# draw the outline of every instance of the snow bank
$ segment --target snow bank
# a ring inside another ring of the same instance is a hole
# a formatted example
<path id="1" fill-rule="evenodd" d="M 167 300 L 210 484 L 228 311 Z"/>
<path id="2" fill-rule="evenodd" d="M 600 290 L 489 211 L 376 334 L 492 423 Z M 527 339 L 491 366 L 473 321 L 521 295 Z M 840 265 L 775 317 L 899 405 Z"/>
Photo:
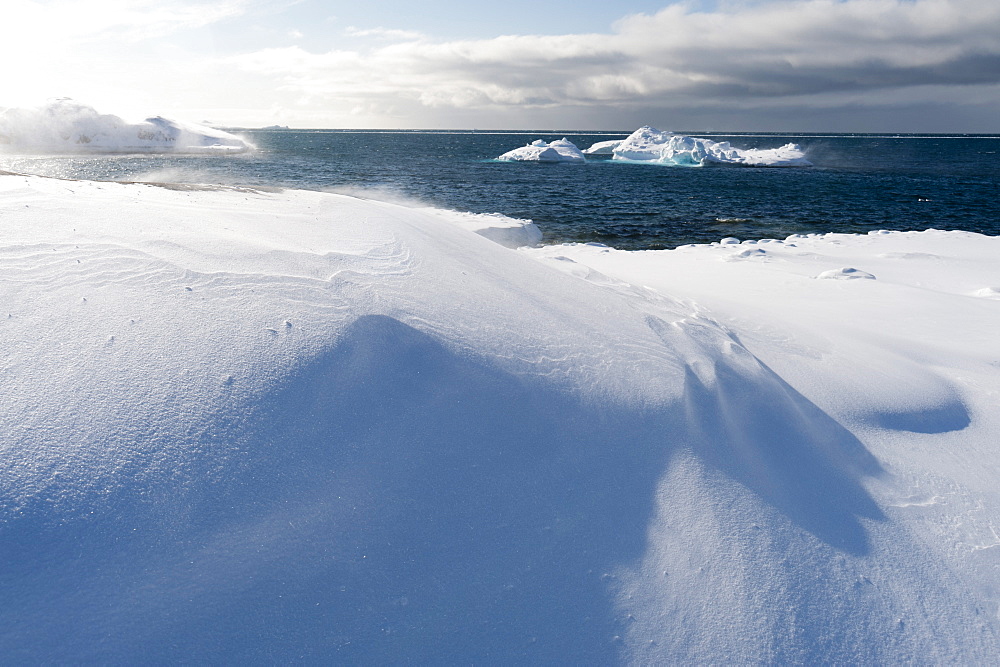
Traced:
<path id="1" fill-rule="evenodd" d="M 113 152 L 239 153 L 247 151 L 252 147 L 239 137 L 213 128 L 156 117 L 132 125 L 117 116 L 99 113 L 94 109 L 67 99 L 58 99 L 39 109 L 10 108 L 0 112 L 0 150 L 43 152 Z"/>
<path id="2" fill-rule="evenodd" d="M 798 145 L 790 143 L 774 149 L 736 149 L 727 142 L 718 142 L 661 131 L 644 125 L 613 149 L 614 159 L 650 162 L 680 166 L 702 166 L 708 164 L 729 164 L 751 166 L 785 167 L 792 166 L 812 166 Z"/>
<path id="3" fill-rule="evenodd" d="M 629 253 L 593 245 L 511 250 L 460 228 L 440 213 L 325 193 L 158 187 L 0 176 L 3 401 L 0 410 L 0 655 L 24 663 L 246 662 L 429 663 L 987 663 L 997 655 L 1000 494 L 996 486 L 1000 341 L 996 262 L 1000 239 L 941 232 L 810 237 Z M 817 279 L 847 266 L 876 279 Z"/>
<path id="4" fill-rule="evenodd" d="M 537 140 L 523 147 L 502 154 L 498 159 L 502 161 L 568 162 L 580 162 L 585 160 L 584 155 L 575 144 L 564 138 L 548 143 L 542 140 Z"/>

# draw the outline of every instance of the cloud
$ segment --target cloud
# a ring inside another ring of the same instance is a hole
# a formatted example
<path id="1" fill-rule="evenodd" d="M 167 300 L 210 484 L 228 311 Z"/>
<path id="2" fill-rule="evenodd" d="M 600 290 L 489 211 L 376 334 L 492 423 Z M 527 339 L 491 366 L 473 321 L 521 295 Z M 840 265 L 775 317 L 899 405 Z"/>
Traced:
<path id="1" fill-rule="evenodd" d="M 182 30 L 202 27 L 241 14 L 249 4 L 251 0 L 179 1 L 167 5 L 157 0 L 5 0 L 4 14 L 7 28 L 4 37 L 8 49 L 13 40 L 23 48 L 29 39 L 34 42 L 43 42 L 50 48 L 65 46 L 67 40 L 75 44 L 111 38 L 134 41 Z"/>
<path id="2" fill-rule="evenodd" d="M 200 64 L 206 60 L 201 53 L 192 53 L 189 47 L 200 39 L 202 44 L 211 43 L 209 27 L 247 12 L 258 0 L 176 0 L 168 4 L 158 0 L 3 0 L 3 37 L 0 41 L 0 62 L 5 63 L 0 105 L 33 106 L 48 98 L 69 96 L 106 105 L 111 102 L 122 113 L 131 113 L 128 102 L 140 96 L 151 97 L 166 87 L 191 88 Z"/>
<path id="3" fill-rule="evenodd" d="M 608 33 L 548 36 L 514 35 L 481 40 L 435 41 L 412 33 L 382 29 L 352 32 L 356 36 L 384 36 L 405 41 L 359 49 L 313 53 L 298 47 L 264 50 L 231 59 L 239 68 L 271 77 L 283 90 L 342 107 L 380 107 L 387 110 L 593 107 L 622 109 L 653 105 L 776 105 L 782 100 L 833 104 L 902 89 L 926 90 L 934 102 L 948 86 L 992 86 L 1000 81 L 1000 4 L 978 0 L 788 0 L 699 12 L 685 5 L 672 5 L 653 15 L 639 14 L 620 19 Z"/>
<path id="4" fill-rule="evenodd" d="M 362 29 L 354 26 L 349 26 L 343 30 L 345 34 L 352 37 L 361 37 L 365 38 L 372 37 L 380 39 L 395 41 L 411 41 L 425 38 L 423 34 L 415 31 L 396 29 L 391 29 L 380 27 L 366 29 Z"/>

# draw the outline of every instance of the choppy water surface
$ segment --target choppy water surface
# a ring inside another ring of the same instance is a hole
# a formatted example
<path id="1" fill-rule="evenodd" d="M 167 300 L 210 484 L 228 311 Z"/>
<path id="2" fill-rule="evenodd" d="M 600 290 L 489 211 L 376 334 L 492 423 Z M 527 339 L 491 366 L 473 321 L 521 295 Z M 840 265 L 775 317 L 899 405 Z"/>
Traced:
<path id="1" fill-rule="evenodd" d="M 534 220 L 543 230 L 546 242 L 596 241 L 627 249 L 662 248 L 723 238 L 781 238 L 795 232 L 864 232 L 876 229 L 958 229 L 1000 235 L 1000 136 L 748 135 L 697 134 L 745 148 L 779 146 L 790 141 L 804 146 L 814 168 L 672 167 L 625 163 L 598 156 L 584 164 L 499 163 L 495 156 L 537 138 L 551 140 L 565 136 L 581 147 L 629 133 L 587 134 L 557 132 L 485 133 L 261 130 L 242 132 L 259 150 L 238 156 L 116 155 L 39 156 L 0 155 L 0 169 L 73 178 L 288 187 L 329 190 L 480 213 L 495 213 Z"/>

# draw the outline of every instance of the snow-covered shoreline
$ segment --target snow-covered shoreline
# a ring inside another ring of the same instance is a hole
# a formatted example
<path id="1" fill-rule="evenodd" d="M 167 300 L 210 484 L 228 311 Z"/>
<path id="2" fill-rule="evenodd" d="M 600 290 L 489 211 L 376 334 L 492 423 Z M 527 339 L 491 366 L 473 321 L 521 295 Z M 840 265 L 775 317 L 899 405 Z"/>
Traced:
<path id="1" fill-rule="evenodd" d="M 308 191 L 197 190 L 0 175 L 4 388 L 0 469 L 0 654 L 27 662 L 111 662 L 213 660 L 388 662 L 989 662 L 998 652 L 1000 493 L 997 489 L 1000 377 L 1000 238 L 944 231 L 820 235 L 631 252 L 590 245 L 507 248 L 538 239 L 534 227 L 497 216 L 466 216 Z"/>

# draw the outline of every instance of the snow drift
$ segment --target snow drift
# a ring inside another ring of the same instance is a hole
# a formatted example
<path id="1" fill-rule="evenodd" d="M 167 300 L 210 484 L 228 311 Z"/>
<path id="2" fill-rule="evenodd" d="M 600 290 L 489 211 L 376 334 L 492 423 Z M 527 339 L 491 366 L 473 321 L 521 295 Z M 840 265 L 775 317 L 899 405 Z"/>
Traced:
<path id="1" fill-rule="evenodd" d="M 64 181 L 0 175 L 3 401 L 0 412 L 0 653 L 12 662 L 310 662 L 367 663 L 988 662 L 997 655 L 1000 496 L 995 481 L 1000 310 L 996 299 L 998 238 L 944 232 L 791 238 L 777 243 L 729 243 L 632 254 L 589 245 L 511 250 L 436 212 L 324 193 L 204 189 Z M 824 272 L 851 268 L 874 276 L 864 280 L 818 279 Z"/>
<path id="2" fill-rule="evenodd" d="M 112 152 L 240 153 L 251 149 L 250 144 L 232 134 L 204 126 L 155 117 L 133 125 L 114 115 L 98 113 L 95 109 L 64 98 L 56 100 L 39 109 L 10 108 L 0 112 L 0 150 L 43 152 Z"/>

